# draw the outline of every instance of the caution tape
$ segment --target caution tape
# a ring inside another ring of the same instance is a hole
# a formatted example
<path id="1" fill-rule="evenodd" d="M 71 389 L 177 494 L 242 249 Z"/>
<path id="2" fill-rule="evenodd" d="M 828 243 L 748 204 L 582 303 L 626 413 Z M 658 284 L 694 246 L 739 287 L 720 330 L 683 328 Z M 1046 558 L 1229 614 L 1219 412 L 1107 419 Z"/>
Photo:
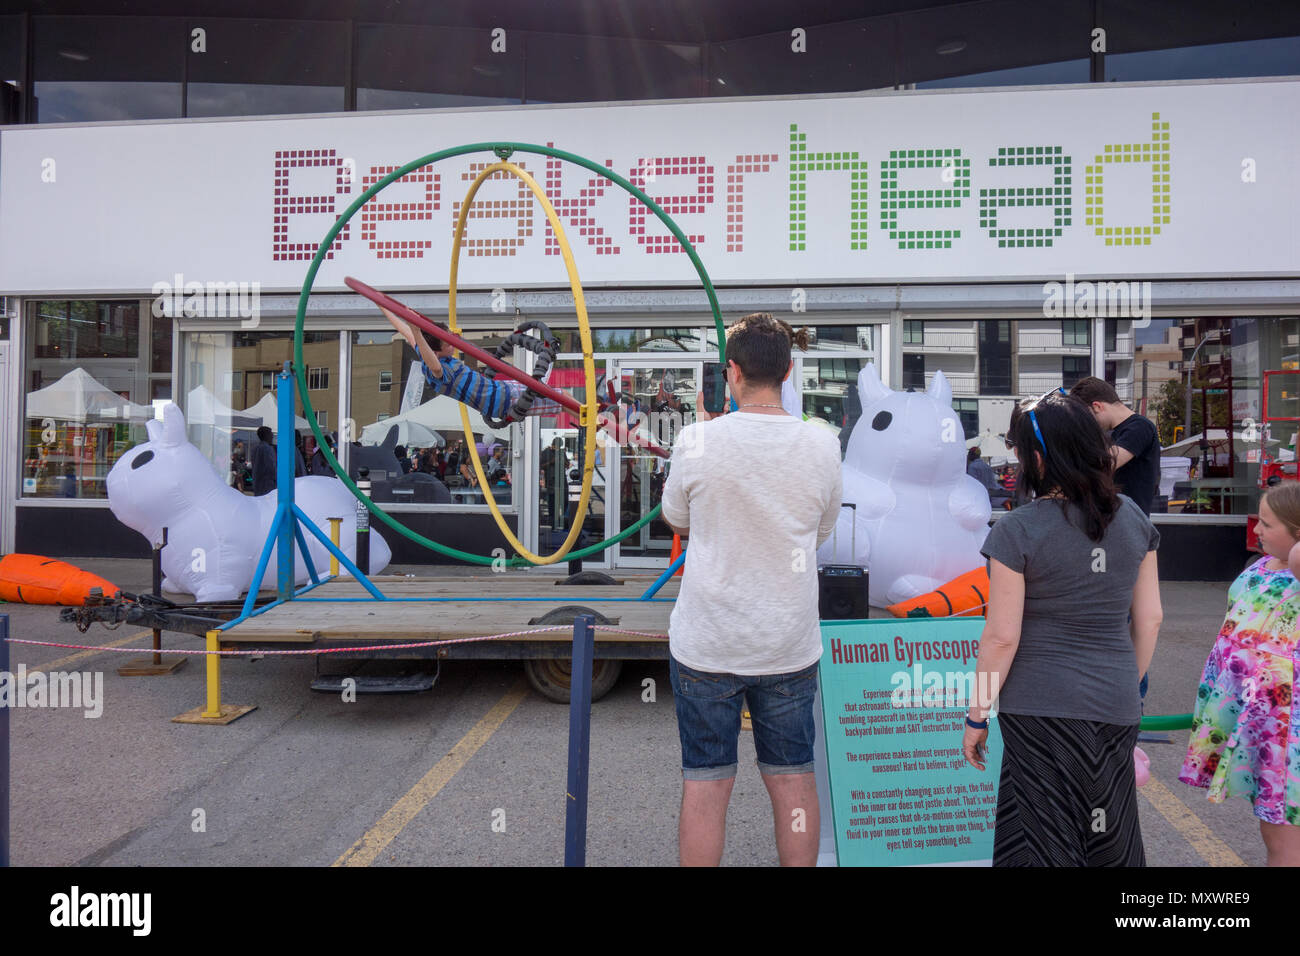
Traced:
<path id="1" fill-rule="evenodd" d="M 394 643 L 364 646 L 289 650 L 272 650 L 259 647 L 234 650 L 183 649 L 169 648 L 122 648 L 9 638 L 8 643 L 105 652 L 157 654 L 244 656 L 254 653 L 258 656 L 288 656 L 370 651 L 397 650 L 480 642 L 561 631 L 572 631 L 571 626 L 561 625 L 492 635 L 466 638 Z M 594 629 L 603 631 L 668 641 L 668 635 L 614 628 L 597 624 Z"/>

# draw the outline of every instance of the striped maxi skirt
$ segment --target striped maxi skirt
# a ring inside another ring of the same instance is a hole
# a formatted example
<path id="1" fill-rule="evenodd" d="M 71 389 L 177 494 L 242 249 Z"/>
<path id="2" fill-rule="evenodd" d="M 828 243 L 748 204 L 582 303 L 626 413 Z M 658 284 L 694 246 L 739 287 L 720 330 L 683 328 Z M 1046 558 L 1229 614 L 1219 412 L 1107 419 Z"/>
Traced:
<path id="1" fill-rule="evenodd" d="M 1133 752 L 1139 731 L 1138 724 L 1126 726 L 1084 720 L 999 713 L 1004 748 L 995 823 L 993 866 L 1141 867 L 1146 865 L 1138 814 Z"/>

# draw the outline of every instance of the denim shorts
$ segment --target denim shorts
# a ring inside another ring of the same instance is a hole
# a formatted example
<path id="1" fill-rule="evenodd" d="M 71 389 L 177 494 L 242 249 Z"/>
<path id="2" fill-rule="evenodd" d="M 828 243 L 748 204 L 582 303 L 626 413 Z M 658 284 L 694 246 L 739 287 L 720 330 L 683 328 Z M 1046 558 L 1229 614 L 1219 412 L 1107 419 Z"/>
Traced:
<path id="1" fill-rule="evenodd" d="M 766 775 L 814 772 L 815 723 L 813 710 L 817 686 L 818 663 L 793 673 L 753 676 L 703 672 L 684 666 L 670 655 L 670 672 L 682 750 L 683 776 L 689 780 L 721 780 L 735 777 L 738 765 L 737 748 L 743 706 L 748 700 L 759 770 Z"/>

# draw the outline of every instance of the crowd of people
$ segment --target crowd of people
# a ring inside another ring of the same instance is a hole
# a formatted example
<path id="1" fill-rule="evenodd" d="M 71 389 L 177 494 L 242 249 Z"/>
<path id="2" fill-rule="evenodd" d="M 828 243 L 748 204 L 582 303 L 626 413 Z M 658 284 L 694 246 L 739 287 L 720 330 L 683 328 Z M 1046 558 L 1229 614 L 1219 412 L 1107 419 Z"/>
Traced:
<path id="1" fill-rule="evenodd" d="M 974 688 L 988 690 L 971 701 L 961 746 L 969 764 L 987 768 L 987 739 L 994 706 L 1003 743 L 993 848 L 994 866 L 1140 866 L 1146 863 L 1137 807 L 1135 753 L 1145 684 L 1163 619 L 1157 559 L 1160 535 L 1149 516 L 1157 488 L 1160 449 L 1153 424 L 1123 405 L 1112 385 L 1092 377 L 1016 406 L 1005 440 L 1018 459 L 1013 491 L 974 452 L 968 465 L 991 497 L 1018 505 L 995 520 L 982 550 L 991 576 Z M 679 821 L 679 856 L 684 865 L 717 865 L 723 854 L 727 808 L 735 778 L 741 708 L 750 710 L 759 769 L 772 802 L 778 854 L 783 865 L 815 864 L 819 835 L 813 767 L 815 674 L 821 653 L 816 577 L 789 555 L 812 552 L 831 535 L 843 496 L 838 442 L 782 409 L 780 386 L 791 370 L 792 329 L 768 314 L 754 314 L 728 329 L 726 374 L 737 411 L 687 426 L 676 444 L 662 504 L 665 521 L 692 544 L 670 626 L 670 663 L 682 756 L 683 793 Z M 1194 726 L 1179 779 L 1207 791 L 1211 802 L 1239 795 L 1253 803 L 1270 865 L 1300 865 L 1300 721 L 1290 706 L 1300 655 L 1300 486 L 1291 481 L 1267 489 L 1260 504 L 1259 556 L 1229 589 L 1229 607 L 1195 692 Z M 807 464 L 798 496 L 790 496 L 785 475 L 751 465 L 793 447 Z M 791 812 L 803 808 L 802 827 L 790 827 Z M 689 453 L 707 443 L 709 455 Z"/>

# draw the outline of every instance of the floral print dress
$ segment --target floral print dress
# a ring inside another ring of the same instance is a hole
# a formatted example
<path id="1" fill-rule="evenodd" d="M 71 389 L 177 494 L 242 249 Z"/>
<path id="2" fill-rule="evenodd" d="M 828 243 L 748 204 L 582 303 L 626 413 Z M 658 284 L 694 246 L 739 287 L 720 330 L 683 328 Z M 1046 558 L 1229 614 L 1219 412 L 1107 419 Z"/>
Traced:
<path id="1" fill-rule="evenodd" d="M 1300 582 L 1286 569 L 1268 571 L 1266 555 L 1241 574 L 1229 589 L 1229 610 L 1205 666 L 1198 692 L 1190 743 L 1179 777 L 1182 782 L 1208 790 L 1208 799 L 1216 803 L 1238 795 L 1251 800 L 1257 818 L 1270 823 L 1300 825 L 1300 711 L 1292 709 L 1292 689 L 1300 675 Z"/>

